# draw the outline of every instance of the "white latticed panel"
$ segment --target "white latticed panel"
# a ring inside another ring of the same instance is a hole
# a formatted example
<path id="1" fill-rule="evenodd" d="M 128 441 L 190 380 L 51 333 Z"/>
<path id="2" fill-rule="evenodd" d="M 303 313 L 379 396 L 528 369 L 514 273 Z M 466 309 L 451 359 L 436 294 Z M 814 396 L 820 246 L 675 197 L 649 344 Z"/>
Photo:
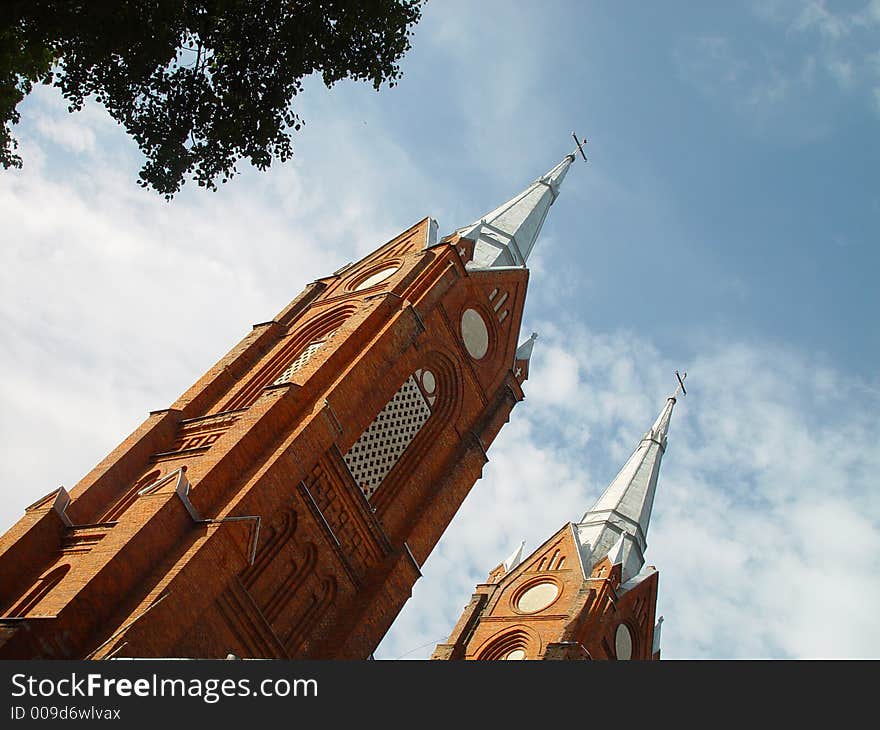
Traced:
<path id="1" fill-rule="evenodd" d="M 304 367 L 315 353 L 331 338 L 332 334 L 317 340 L 311 342 L 305 349 L 284 371 L 273 383 L 273 385 L 279 385 L 288 382 L 293 375 Z"/>
<path id="2" fill-rule="evenodd" d="M 431 411 L 414 377 L 410 376 L 343 458 L 368 499 L 372 496 L 430 415 Z"/>

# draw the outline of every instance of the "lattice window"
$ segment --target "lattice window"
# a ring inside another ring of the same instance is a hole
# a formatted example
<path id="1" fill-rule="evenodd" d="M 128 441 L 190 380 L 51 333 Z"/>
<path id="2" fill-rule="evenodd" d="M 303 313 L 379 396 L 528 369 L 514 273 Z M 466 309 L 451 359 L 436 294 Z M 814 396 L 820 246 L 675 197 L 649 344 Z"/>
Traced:
<path id="1" fill-rule="evenodd" d="M 325 336 L 308 344 L 304 351 L 294 360 L 288 366 L 278 378 L 273 383 L 273 385 L 278 385 L 289 382 L 290 378 L 297 372 L 303 368 L 317 351 L 332 338 L 334 331 Z"/>
<path id="2" fill-rule="evenodd" d="M 432 372 L 420 370 L 408 378 L 357 441 L 343 457 L 352 474 L 368 499 L 373 495 L 431 414 L 431 406 L 436 398 L 435 390 L 436 382 Z"/>

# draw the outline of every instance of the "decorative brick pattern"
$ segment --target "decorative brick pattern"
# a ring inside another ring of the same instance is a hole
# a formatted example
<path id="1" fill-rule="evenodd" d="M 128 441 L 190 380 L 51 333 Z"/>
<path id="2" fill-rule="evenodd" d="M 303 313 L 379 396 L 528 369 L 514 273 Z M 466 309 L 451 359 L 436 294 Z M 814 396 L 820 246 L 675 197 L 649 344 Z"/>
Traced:
<path id="1" fill-rule="evenodd" d="M 164 454 L 169 454 L 192 449 L 206 449 L 212 445 L 241 418 L 240 414 L 221 413 L 209 418 L 200 418 L 187 422 L 182 423 L 178 436 L 170 449 Z"/>
<path id="2" fill-rule="evenodd" d="M 358 529 L 344 503 L 339 491 L 342 486 L 335 483 L 329 473 L 318 465 L 312 472 L 306 484 L 309 491 L 334 534 L 335 534 L 355 571 L 360 575 L 365 574 L 371 563 L 370 554 L 365 543 L 364 537 Z"/>

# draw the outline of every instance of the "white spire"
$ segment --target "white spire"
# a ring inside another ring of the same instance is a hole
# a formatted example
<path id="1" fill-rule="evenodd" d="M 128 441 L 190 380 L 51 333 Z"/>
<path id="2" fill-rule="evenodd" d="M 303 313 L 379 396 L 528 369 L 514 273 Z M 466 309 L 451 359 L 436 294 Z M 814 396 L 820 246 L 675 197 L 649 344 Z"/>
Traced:
<path id="1" fill-rule="evenodd" d="M 532 354 L 535 340 L 538 338 L 538 334 L 534 331 L 529 338 L 517 347 L 514 359 L 517 360 L 529 360 Z"/>
<path id="2" fill-rule="evenodd" d="M 503 561 L 503 566 L 506 573 L 519 565 L 522 559 L 522 554 L 525 543 L 524 539 L 515 551 Z"/>
<path id="3" fill-rule="evenodd" d="M 474 268 L 490 268 L 506 266 L 525 266 L 550 208 L 558 195 L 560 186 L 568 169 L 575 158 L 574 153 L 565 156 L 562 161 L 518 195 L 468 226 L 458 229 L 457 233 L 476 242 L 473 259 L 467 266 Z"/>
<path id="4" fill-rule="evenodd" d="M 667 442 L 667 435 L 673 408 L 676 402 L 675 397 L 670 397 L 649 431 L 644 435 L 637 448 L 602 495 L 576 526 L 584 566 L 587 573 L 602 558 L 619 548 L 621 554 L 618 561 L 623 564 L 621 581 L 625 582 L 637 574 L 644 564 L 644 552 L 647 546 L 646 536 L 651 515 L 661 461 Z"/>
<path id="5" fill-rule="evenodd" d="M 626 532 L 621 532 L 619 539 L 617 541 L 608 552 L 607 556 L 612 566 L 615 565 L 622 564 L 624 560 L 624 548 Z"/>

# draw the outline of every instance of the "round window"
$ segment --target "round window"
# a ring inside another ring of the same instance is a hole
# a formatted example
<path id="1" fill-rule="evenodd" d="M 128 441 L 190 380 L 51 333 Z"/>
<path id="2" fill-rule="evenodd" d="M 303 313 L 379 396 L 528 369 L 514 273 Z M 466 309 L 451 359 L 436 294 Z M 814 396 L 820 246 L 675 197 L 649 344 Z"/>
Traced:
<path id="1" fill-rule="evenodd" d="M 485 356 L 488 350 L 489 342 L 489 336 L 488 329 L 484 320 L 480 313 L 474 309 L 469 308 L 464 311 L 461 318 L 461 336 L 466 349 L 473 359 L 480 359 Z"/>
<path id="2" fill-rule="evenodd" d="M 632 652 L 633 646 L 631 632 L 625 624 L 620 624 L 616 630 L 615 641 L 615 653 L 618 660 L 628 660 L 632 658 Z"/>
<path id="3" fill-rule="evenodd" d="M 549 582 L 543 582 L 532 586 L 523 592 L 519 597 L 516 603 L 518 610 L 527 613 L 533 613 L 544 609 L 555 601 L 559 593 L 558 587 L 555 583 Z"/>
<path id="4" fill-rule="evenodd" d="M 386 280 L 397 271 L 399 267 L 393 266 L 381 270 L 371 275 L 358 284 L 355 288 L 355 291 L 360 291 L 369 288 Z"/>
<path id="5" fill-rule="evenodd" d="M 522 649 L 515 649 L 508 653 L 504 658 L 506 660 L 525 660 L 525 651 Z"/>

